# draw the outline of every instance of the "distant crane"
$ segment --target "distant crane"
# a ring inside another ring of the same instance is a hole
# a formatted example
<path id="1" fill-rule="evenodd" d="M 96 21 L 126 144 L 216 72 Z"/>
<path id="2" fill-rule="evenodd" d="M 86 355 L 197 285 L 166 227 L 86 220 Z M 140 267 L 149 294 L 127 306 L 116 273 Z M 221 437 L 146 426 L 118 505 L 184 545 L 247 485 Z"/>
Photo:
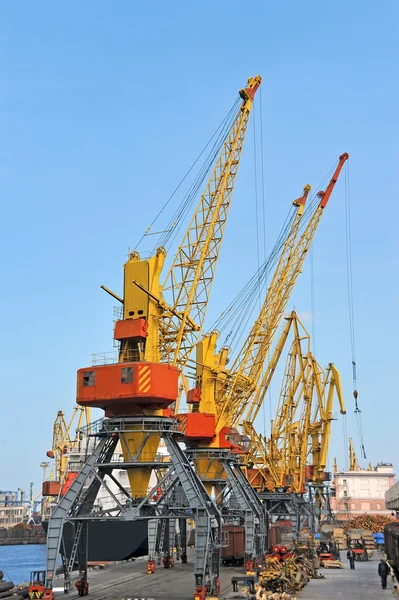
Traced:
<path id="1" fill-rule="evenodd" d="M 65 416 L 62 411 L 58 411 L 53 427 L 53 434 L 52 449 L 47 452 L 48 457 L 55 460 L 54 473 L 53 477 L 54 481 L 62 483 L 65 477 L 66 469 L 68 461 L 68 452 L 77 447 L 79 442 L 79 438 L 77 432 L 85 424 L 86 426 L 90 425 L 90 408 L 75 406 L 69 424 L 65 420 Z M 78 419 L 75 429 L 75 435 L 71 436 L 77 415 Z"/>

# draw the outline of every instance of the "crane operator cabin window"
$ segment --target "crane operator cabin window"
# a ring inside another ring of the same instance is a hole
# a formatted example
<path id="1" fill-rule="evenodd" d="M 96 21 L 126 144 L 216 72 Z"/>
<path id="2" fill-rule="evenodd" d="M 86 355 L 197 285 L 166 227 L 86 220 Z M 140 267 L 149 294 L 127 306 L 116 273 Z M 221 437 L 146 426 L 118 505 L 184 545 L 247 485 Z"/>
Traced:
<path id="1" fill-rule="evenodd" d="M 131 367 L 125 367 L 121 369 L 121 383 L 132 383 L 133 381 L 133 368 Z"/>
<path id="2" fill-rule="evenodd" d="M 85 371 L 83 375 L 83 387 L 86 387 L 95 386 L 95 371 Z"/>

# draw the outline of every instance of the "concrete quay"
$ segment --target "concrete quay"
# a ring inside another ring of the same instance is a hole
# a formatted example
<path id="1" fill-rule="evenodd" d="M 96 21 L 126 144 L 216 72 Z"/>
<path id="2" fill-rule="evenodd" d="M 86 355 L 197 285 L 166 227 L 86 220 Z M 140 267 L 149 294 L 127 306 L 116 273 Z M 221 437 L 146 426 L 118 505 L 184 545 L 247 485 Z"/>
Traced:
<path id="1" fill-rule="evenodd" d="M 110 566 L 101 570 L 89 570 L 89 600 L 126 600 L 130 599 L 161 600 L 194 600 L 194 579 L 192 561 L 186 564 L 176 561 L 174 568 L 166 569 L 162 566 L 157 566 L 155 574 L 148 575 L 146 571 L 147 563 L 144 559 L 133 562 Z M 388 590 L 382 590 L 380 579 L 377 572 L 380 555 L 376 554 L 369 562 L 357 562 L 354 571 L 350 570 L 345 552 L 341 552 L 341 559 L 346 568 L 342 569 L 320 569 L 326 579 L 311 580 L 298 596 L 298 600 L 379 600 L 392 597 L 393 581 L 388 577 Z M 221 600 L 232 590 L 231 577 L 243 573 L 243 567 L 227 568 L 222 566 L 220 575 L 221 585 Z M 79 598 L 77 593 L 74 589 L 66 597 L 62 590 L 55 593 L 56 598 Z M 56 579 L 56 584 L 61 585 L 61 580 Z"/>

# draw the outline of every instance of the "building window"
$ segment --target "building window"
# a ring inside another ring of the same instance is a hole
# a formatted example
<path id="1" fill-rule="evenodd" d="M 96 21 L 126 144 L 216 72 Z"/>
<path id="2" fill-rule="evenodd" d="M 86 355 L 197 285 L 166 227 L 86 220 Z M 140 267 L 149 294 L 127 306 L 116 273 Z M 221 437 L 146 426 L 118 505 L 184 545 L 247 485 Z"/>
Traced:
<path id="1" fill-rule="evenodd" d="M 345 497 L 347 496 L 347 492 L 346 489 L 343 493 Z"/>
<path id="2" fill-rule="evenodd" d="M 342 483 L 344 484 L 342 485 L 346 485 L 347 481 L 346 483 L 346 479 L 343 479 Z"/>
<path id="3" fill-rule="evenodd" d="M 131 367 L 125 367 L 121 369 L 121 383 L 123 384 L 128 383 L 132 383 L 133 381 L 133 368 Z"/>
<path id="4" fill-rule="evenodd" d="M 95 371 L 84 371 L 83 376 L 83 387 L 88 387 L 95 386 Z"/>
<path id="5" fill-rule="evenodd" d="M 348 504 L 346 501 L 344 504 L 344 510 L 347 511 L 348 511 Z"/>
<path id="6" fill-rule="evenodd" d="M 377 510 L 380 510 L 381 508 L 381 507 L 380 503 L 377 503 L 376 507 L 377 505 Z"/>
<path id="7" fill-rule="evenodd" d="M 355 503 L 352 503 L 351 506 L 352 510 L 355 510 L 356 506 Z"/>

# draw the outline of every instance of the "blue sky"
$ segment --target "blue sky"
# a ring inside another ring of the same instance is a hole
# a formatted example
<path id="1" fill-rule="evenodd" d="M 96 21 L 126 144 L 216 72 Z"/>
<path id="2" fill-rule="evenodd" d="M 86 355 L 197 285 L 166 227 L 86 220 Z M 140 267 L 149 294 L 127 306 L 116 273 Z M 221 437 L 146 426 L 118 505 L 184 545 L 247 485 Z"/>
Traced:
<path id="1" fill-rule="evenodd" d="M 123 261 L 215 129 L 250 75 L 262 74 L 262 106 L 257 97 L 257 123 L 262 109 L 263 125 L 266 233 L 268 248 L 272 245 L 291 203 L 307 182 L 317 186 L 344 150 L 350 153 L 354 293 L 359 397 L 368 459 L 396 461 L 396 369 L 397 311 L 399 306 L 396 172 L 398 161 L 398 4 L 390 0 L 378 3 L 354 0 L 344 6 L 331 2 L 252 2 L 150 3 L 89 1 L 0 3 L 0 153 L 2 288 L 0 302 L 1 366 L 0 489 L 41 485 L 40 464 L 51 444 L 52 423 L 59 408 L 70 414 L 74 403 L 76 369 L 91 364 L 91 353 L 112 350 L 112 300 L 98 288 L 102 283 L 121 293 Z M 358 443 L 353 411 L 346 275 L 344 190 L 343 179 L 337 187 L 314 242 L 315 322 L 318 361 L 325 365 L 332 360 L 342 373 L 348 411 L 348 429 Z M 244 152 L 214 288 L 208 323 L 212 322 L 257 267 L 252 122 Z M 311 313 L 310 272 L 307 264 L 289 304 L 302 314 Z M 342 423 L 334 423 L 331 455 L 344 465 Z M 280 386 L 278 381 L 273 384 L 274 398 Z"/>

